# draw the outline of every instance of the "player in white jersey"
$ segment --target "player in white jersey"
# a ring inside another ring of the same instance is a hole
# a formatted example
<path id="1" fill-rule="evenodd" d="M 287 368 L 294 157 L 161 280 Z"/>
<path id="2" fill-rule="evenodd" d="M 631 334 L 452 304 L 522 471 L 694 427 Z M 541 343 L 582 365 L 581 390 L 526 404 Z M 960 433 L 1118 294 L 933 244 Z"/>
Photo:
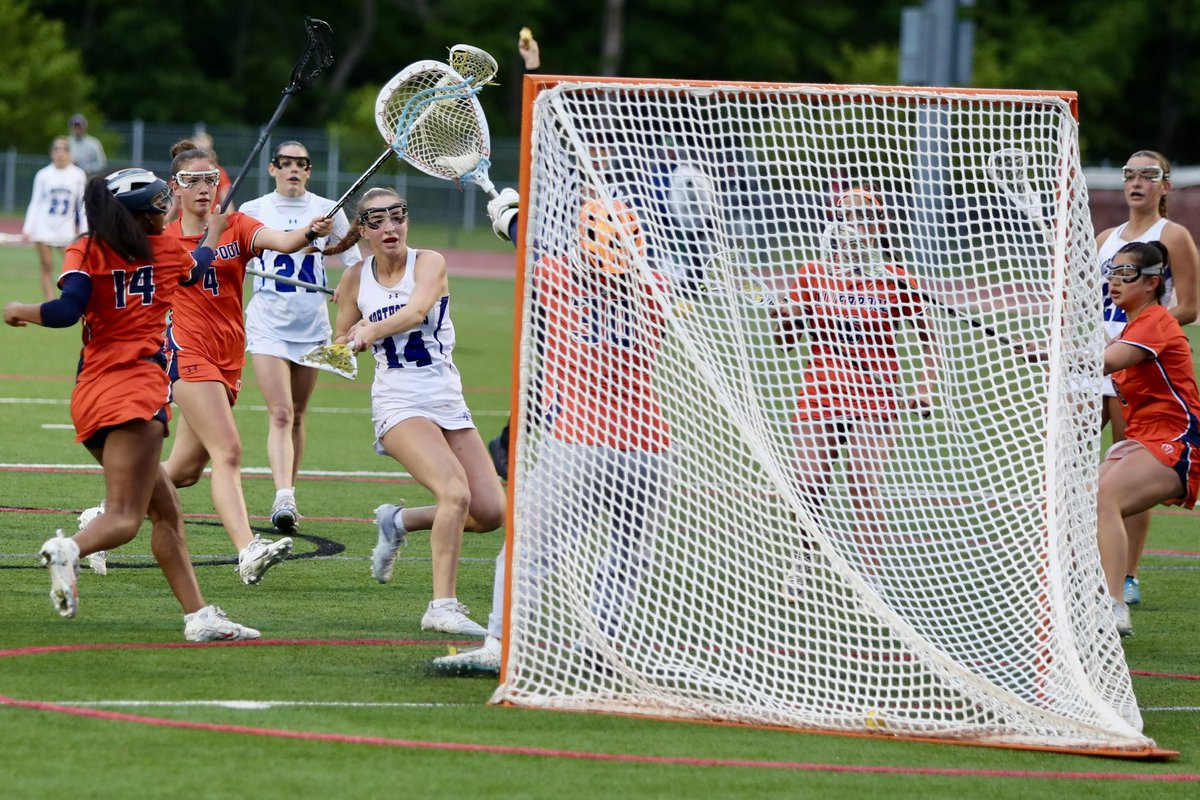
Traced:
<path id="1" fill-rule="evenodd" d="M 1181 326 L 1194 321 L 1200 311 L 1200 257 L 1194 239 L 1185 227 L 1167 219 L 1167 196 L 1170 190 L 1170 162 L 1163 154 L 1149 150 L 1139 150 L 1130 156 L 1123 168 L 1124 194 L 1129 213 L 1128 221 L 1103 231 L 1097 237 L 1098 259 L 1102 266 L 1129 242 L 1161 241 L 1171 254 L 1162 302 Z M 1138 565 L 1148 535 L 1150 516 L 1148 511 L 1126 518 L 1125 523 L 1129 545 L 1126 563 L 1129 572 L 1124 583 L 1124 600 L 1130 605 L 1139 604 L 1141 598 Z M 1113 443 L 1124 440 L 1125 423 L 1111 378 L 1106 376 L 1103 390 L 1102 425 L 1111 422 Z M 1127 321 L 1125 312 L 1112 303 L 1107 284 L 1103 287 L 1105 332 L 1111 342 L 1122 333 Z"/>
<path id="2" fill-rule="evenodd" d="M 67 137 L 58 137 L 53 140 L 50 152 L 52 163 L 41 169 L 35 175 L 31 197 L 22 231 L 25 238 L 36 244 L 40 265 L 40 275 L 43 293 L 48 301 L 58 297 L 57 278 L 53 254 L 55 249 L 61 250 L 87 229 L 86 217 L 83 211 L 83 195 L 87 174 L 72 163 L 70 143 Z"/>
<path id="3" fill-rule="evenodd" d="M 401 504 L 382 504 L 376 509 L 377 543 L 372 556 L 372 577 L 384 584 L 391 579 L 397 551 L 408 531 L 431 530 L 433 597 L 421 621 L 421 628 L 456 634 L 486 636 L 486 630 L 468 617 L 456 594 L 457 567 L 464 530 L 488 532 L 502 525 L 506 500 L 486 449 L 463 398 L 461 379 L 451 357 L 455 341 L 450 315 L 450 296 L 444 256 L 434 251 L 412 249 L 408 244 L 408 207 L 393 190 L 374 188 L 365 193 L 358 205 L 357 225 L 342 244 L 366 238 L 372 254 L 364 263 L 348 268 L 339 287 L 336 342 L 348 344 L 356 352 L 372 347 L 376 362 L 371 404 L 378 453 L 390 455 L 436 498 L 433 506 L 404 509 Z"/>
<path id="4" fill-rule="evenodd" d="M 300 363 L 300 357 L 318 345 L 328 343 L 332 332 L 323 293 L 262 277 L 253 278 L 254 293 L 246 309 L 246 349 L 252 356 L 253 367 L 269 413 L 267 452 L 276 491 L 271 517 L 273 525 L 283 532 L 293 531 L 299 518 L 294 492 L 305 444 L 305 414 L 320 371 Z M 335 202 L 306 191 L 313 167 L 307 150 L 300 142 L 288 141 L 276 147 L 268 169 L 276 184 L 276 191 L 245 203 L 240 210 L 277 230 L 287 231 L 306 226 L 313 217 L 327 214 Z M 322 286 L 328 285 L 323 252 L 282 253 L 266 249 L 249 265 L 260 270 Z M 349 232 L 348 220 L 340 210 L 334 215 L 331 235 L 314 243 L 318 249 L 342 240 Z M 348 267 L 363 261 L 357 246 L 341 252 L 341 263 Z"/>

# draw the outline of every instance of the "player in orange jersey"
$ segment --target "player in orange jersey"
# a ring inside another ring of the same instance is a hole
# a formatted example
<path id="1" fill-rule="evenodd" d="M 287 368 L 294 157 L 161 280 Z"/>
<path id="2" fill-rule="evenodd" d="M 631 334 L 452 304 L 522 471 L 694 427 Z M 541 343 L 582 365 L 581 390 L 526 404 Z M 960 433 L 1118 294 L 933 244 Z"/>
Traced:
<path id="1" fill-rule="evenodd" d="M 884 468 L 898 434 L 897 421 L 902 413 L 917 412 L 927 416 L 931 408 L 934 361 L 920 297 L 901 268 L 885 263 L 880 240 L 884 232 L 882 204 L 872 190 L 852 187 L 835 198 L 835 221 L 826 231 L 821 263 L 804 265 L 786 296 L 773 311 L 778 320 L 777 341 L 788 350 L 796 346 L 802 333 L 809 341 L 809 357 L 801 376 L 795 427 L 797 476 L 801 493 L 810 500 L 814 510 L 824 508 L 835 462 L 841 459 L 855 518 L 842 524 L 858 544 L 867 572 L 876 566 L 875 549 L 885 528 L 879 494 Z M 902 320 L 913 323 L 922 344 L 922 360 L 914 385 L 905 385 L 896 340 Z"/>
<path id="2" fill-rule="evenodd" d="M 275 230 L 237 211 L 227 215 L 216 207 L 219 173 L 209 153 L 186 140 L 174 146 L 171 185 L 180 207 L 180 218 L 167 226 L 166 233 L 177 238 L 188 250 L 196 246 L 206 229 L 224 219 L 225 227 L 210 265 L 194 270 L 175 297 L 170 334 L 174 354 L 172 397 L 182 413 L 175 443 L 164 467 L 177 488 L 194 485 L 211 459 L 212 463 L 212 495 L 217 514 L 239 553 L 238 572 L 244 583 L 257 584 L 270 566 L 283 560 L 293 543 L 290 538 L 269 541 L 252 533 L 241 483 L 241 443 L 232 412 L 241 384 L 245 345 L 243 290 L 246 263 L 265 248 L 286 253 L 295 252 L 331 230 L 331 222 L 319 216 L 306 225 L 287 232 Z"/>
<path id="3" fill-rule="evenodd" d="M 167 361 L 163 330 L 179 280 L 195 263 L 175 237 L 162 235 L 171 193 L 166 183 L 144 169 L 128 169 L 88 180 L 83 198 L 91 232 L 70 245 L 65 256 L 60 298 L 39 305 L 11 303 L 4 308 L 5 323 L 20 328 L 29 323 L 65 328 L 84 318 L 84 347 L 70 407 L 78 438 L 104 468 L 107 508 L 74 537 L 64 538 L 61 531 L 42 546 L 41 557 L 50 570 L 52 602 L 61 616 L 73 617 L 77 614 L 79 557 L 125 544 L 134 538 L 148 513 L 152 524 L 151 548 L 185 614 L 185 638 L 200 641 L 258 638 L 259 632 L 228 620 L 220 609 L 205 604 L 190 560 L 177 493 L 159 462 L 169 419 Z M 204 243 L 211 246 L 220 236 L 220 225 L 214 225 Z"/>
<path id="4" fill-rule="evenodd" d="M 1166 292 L 1167 247 L 1158 242 L 1131 242 L 1120 249 L 1106 269 L 1111 301 L 1125 312 L 1128 321 L 1120 336 L 1105 348 L 1104 373 L 1113 375 L 1125 424 L 1125 439 L 1113 444 L 1101 466 L 1098 493 L 1098 535 L 1100 554 L 1120 635 L 1132 634 L 1129 610 L 1122 597 L 1128 551 L 1125 519 L 1162 503 L 1194 508 L 1200 488 L 1200 393 L 1197 389 L 1189 342 L 1180 325 L 1161 302 Z"/>
<path id="5" fill-rule="evenodd" d="M 1200 310 L 1200 255 L 1190 232 L 1183 226 L 1167 219 L 1167 206 L 1171 185 L 1171 164 L 1165 155 L 1151 150 L 1139 150 L 1131 155 L 1122 169 L 1124 198 L 1128 209 L 1128 221 L 1103 231 L 1096 237 L 1100 264 L 1106 264 L 1118 250 L 1129 242 L 1161 241 L 1172 254 L 1170 266 L 1163 278 L 1165 286 L 1164 304 L 1182 326 L 1195 321 Z M 1125 599 L 1131 606 L 1141 602 L 1138 565 L 1149 532 L 1150 514 L 1146 512 L 1126 520 L 1126 529 L 1130 545 L 1124 591 Z M 1103 385 L 1102 425 L 1112 422 L 1112 437 L 1114 442 L 1124 439 L 1124 423 L 1112 381 L 1109 377 Z M 1104 285 L 1104 323 L 1106 335 L 1110 341 L 1118 337 L 1126 321 L 1125 311 L 1114 305 Z"/>

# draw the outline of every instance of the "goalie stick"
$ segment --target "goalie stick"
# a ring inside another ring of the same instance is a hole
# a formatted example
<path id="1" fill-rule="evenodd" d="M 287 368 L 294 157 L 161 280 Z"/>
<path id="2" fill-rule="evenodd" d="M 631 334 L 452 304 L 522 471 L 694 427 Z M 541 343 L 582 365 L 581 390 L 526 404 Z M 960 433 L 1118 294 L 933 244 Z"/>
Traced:
<path id="1" fill-rule="evenodd" d="M 451 48 L 451 62 L 460 64 L 466 71 L 460 72 L 435 61 L 414 62 L 398 73 L 383 86 L 376 100 L 376 124 L 388 147 L 337 201 L 325 216 L 330 219 L 394 154 L 404 158 L 404 145 L 397 149 L 397 144 L 405 142 L 412 136 L 413 128 L 421 124 L 434 104 L 465 97 L 477 92 L 494 77 L 497 66 L 495 60 L 482 49 L 460 44 Z"/>

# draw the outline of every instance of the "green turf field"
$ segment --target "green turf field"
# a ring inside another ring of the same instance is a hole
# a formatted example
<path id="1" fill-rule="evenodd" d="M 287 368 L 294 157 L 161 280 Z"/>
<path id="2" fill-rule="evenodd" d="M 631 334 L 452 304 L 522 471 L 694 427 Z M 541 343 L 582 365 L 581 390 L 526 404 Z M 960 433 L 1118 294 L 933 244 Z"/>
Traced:
<path id="1" fill-rule="evenodd" d="M 68 406 L 80 330 L 2 329 L 0 339 L 0 694 L 24 705 L 0 704 L 0 797 L 369 797 L 455 795 L 479 797 L 913 797 L 1195 797 L 1200 769 L 1200 544 L 1200 515 L 1159 513 L 1143 571 L 1144 603 L 1133 612 L 1137 635 L 1125 644 L 1148 734 L 1182 756 L 1167 763 L 1134 763 L 1081 757 L 490 707 L 490 679 L 439 677 L 428 670 L 429 659 L 474 642 L 423 633 L 418 622 L 430 592 L 428 534 L 411 535 L 390 585 L 378 585 L 368 576 L 375 505 L 400 498 L 411 504 L 429 500 L 394 461 L 373 454 L 369 409 L 370 366 L 364 357 L 356 383 L 324 374 L 313 399 L 299 508 L 306 516 L 293 558 L 270 571 L 260 586 L 244 587 L 235 575 L 228 537 L 215 522 L 207 480 L 181 492 L 197 571 L 206 598 L 261 631 L 270 644 L 246 646 L 95 647 L 99 645 L 177 645 L 183 638 L 180 612 L 150 556 L 147 534 L 111 556 L 109 576 L 81 575 L 79 617 L 60 620 L 46 599 L 48 581 L 34 554 L 56 527 L 73 530 L 78 512 L 101 499 L 102 479 L 72 435 Z M 503 425 L 508 405 L 513 285 L 507 281 L 456 279 L 452 286 L 458 362 L 481 433 L 489 438 Z M 243 436 L 246 492 L 254 526 L 265 533 L 273 488 L 266 473 L 266 418 L 250 368 L 236 414 Z M 467 536 L 458 594 L 482 622 L 489 607 L 492 563 L 502 539 L 499 533 Z M 38 297 L 33 250 L 0 247 L 4 302 Z M 36 704 L 61 704 L 78 710 L 66 715 Z"/>

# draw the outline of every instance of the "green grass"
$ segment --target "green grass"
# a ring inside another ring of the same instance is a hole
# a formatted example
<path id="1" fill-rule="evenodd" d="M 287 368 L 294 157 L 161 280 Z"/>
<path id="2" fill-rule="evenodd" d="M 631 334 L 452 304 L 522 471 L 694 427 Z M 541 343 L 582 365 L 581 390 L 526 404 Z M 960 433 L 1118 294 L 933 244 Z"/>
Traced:
<path id="1" fill-rule="evenodd" d="M 401 497 L 411 504 L 429 501 L 428 493 L 407 479 L 313 479 L 302 480 L 298 495 L 307 520 L 295 556 L 255 587 L 241 586 L 231 564 L 228 538 L 213 519 L 208 481 L 181 492 L 198 575 L 207 598 L 275 640 L 391 640 L 403 643 L 351 646 L 300 645 L 79 651 L 0 657 L 0 694 L 11 698 L 75 704 L 138 700 L 168 702 L 219 700 L 342 703 L 241 708 L 214 705 L 86 706 L 166 720 L 409 741 L 428 747 L 321 741 L 146 725 L 0 705 L 0 768 L 6 797 L 378 797 L 453 793 L 484 797 L 624 796 L 629 797 L 831 797 L 1020 798 L 1050 794 L 1093 798 L 1194 797 L 1195 785 L 963 775 L 921 775 L 912 770 L 992 770 L 1037 773 L 1117 773 L 1144 776 L 1200 774 L 1200 712 L 1163 709 L 1200 707 L 1200 681 L 1134 677 L 1149 736 L 1183 754 L 1170 763 L 1134 763 L 1058 755 L 494 707 L 485 705 L 495 685 L 490 679 L 435 677 L 427 663 L 447 650 L 446 638 L 421 632 L 418 619 L 430 592 L 428 535 L 413 535 L 388 586 L 373 583 L 368 574 L 375 504 Z M 55 527 L 74 530 L 77 511 L 98 502 L 103 488 L 98 473 L 0 471 L 0 505 L 11 508 L 0 515 L 0 649 L 99 643 L 176 643 L 182 640 L 180 611 L 150 558 L 146 534 L 116 554 L 108 577 L 82 574 L 80 617 L 63 621 L 48 608 L 46 578 L 33 553 Z M 0 328 L 0 396 L 58 403 L 0 403 L 0 463 L 85 465 L 90 461 L 69 430 L 41 426 L 69 424 L 68 406 L 80 330 L 11 329 Z M 1196 550 L 1196 515 L 1159 514 L 1144 571 L 1145 604 L 1134 612 L 1138 635 L 1125 643 L 1132 670 L 1193 675 L 1200 674 L 1200 598 L 1195 557 L 1168 556 L 1167 550 Z M 452 289 L 459 346 L 456 358 L 483 436 L 490 437 L 502 426 L 508 406 L 512 291 L 510 282 L 454 279 Z M 312 404 L 306 469 L 401 472 L 399 465 L 372 453 L 368 363 L 356 383 L 323 374 Z M 887 773 L 611 762 L 503 752 L 494 748 L 526 748 L 695 759 L 765 761 L 903 770 Z M 502 541 L 500 533 L 467 536 L 458 594 L 481 620 L 489 607 L 492 561 Z M 248 467 L 265 467 L 266 420 L 252 370 L 248 368 L 237 415 Z M 5 300 L 37 298 L 35 258 L 29 249 L 0 248 Z M 263 531 L 273 491 L 269 477 L 248 474 L 244 483 L 254 526 Z M 437 747 L 436 743 L 493 748 L 487 752 Z"/>

